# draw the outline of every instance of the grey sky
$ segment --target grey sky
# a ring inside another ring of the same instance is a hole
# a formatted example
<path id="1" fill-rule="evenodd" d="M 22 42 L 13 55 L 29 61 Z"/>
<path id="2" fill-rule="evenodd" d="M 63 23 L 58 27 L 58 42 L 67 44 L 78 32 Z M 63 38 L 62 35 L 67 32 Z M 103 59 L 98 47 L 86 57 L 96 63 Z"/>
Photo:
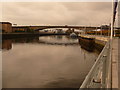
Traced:
<path id="1" fill-rule="evenodd" d="M 98 26 L 102 24 L 109 24 L 111 19 L 111 3 L 109 2 L 6 2 L 2 3 L 2 21 L 9 21 L 13 23 L 15 23 L 19 25 L 87 25 Z"/>

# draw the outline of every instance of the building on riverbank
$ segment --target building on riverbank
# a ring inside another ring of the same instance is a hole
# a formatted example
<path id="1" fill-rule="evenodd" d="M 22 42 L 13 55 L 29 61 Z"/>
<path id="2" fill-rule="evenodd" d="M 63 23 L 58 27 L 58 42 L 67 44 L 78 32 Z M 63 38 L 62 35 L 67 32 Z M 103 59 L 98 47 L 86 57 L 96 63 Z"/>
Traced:
<path id="1" fill-rule="evenodd" d="M 28 32 L 29 31 L 29 27 L 25 26 L 13 26 L 12 28 L 12 32 Z"/>
<path id="2" fill-rule="evenodd" d="M 13 32 L 12 31 L 12 24 L 9 22 L 0 22 L 0 32 L 7 33 Z"/>

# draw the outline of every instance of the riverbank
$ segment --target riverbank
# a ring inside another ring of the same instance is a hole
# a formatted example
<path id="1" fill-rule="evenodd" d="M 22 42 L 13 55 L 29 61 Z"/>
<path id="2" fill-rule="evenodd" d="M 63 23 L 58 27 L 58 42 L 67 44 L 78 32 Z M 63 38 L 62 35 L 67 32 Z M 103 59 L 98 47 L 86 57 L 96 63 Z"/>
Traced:
<path id="1" fill-rule="evenodd" d="M 65 33 L 2 33 L 4 34 L 0 34 L 0 36 L 4 39 L 17 38 L 30 37 L 40 36 L 44 36 L 57 35 L 69 35 Z"/>

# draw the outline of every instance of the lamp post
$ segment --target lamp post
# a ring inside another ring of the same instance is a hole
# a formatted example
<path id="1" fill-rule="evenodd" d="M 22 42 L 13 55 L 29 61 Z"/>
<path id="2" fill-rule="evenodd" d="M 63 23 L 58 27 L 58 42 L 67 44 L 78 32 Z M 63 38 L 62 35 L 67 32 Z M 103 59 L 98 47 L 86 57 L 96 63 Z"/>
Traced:
<path id="1" fill-rule="evenodd" d="M 102 35 L 102 25 L 101 27 L 101 37 Z"/>
<path id="2" fill-rule="evenodd" d="M 96 36 L 97 34 L 97 26 L 96 28 Z"/>

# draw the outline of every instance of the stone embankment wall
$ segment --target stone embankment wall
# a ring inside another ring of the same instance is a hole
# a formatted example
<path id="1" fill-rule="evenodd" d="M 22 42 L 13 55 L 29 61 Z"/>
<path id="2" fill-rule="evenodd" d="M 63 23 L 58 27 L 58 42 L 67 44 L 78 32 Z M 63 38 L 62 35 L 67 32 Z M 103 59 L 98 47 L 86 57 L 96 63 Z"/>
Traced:
<path id="1" fill-rule="evenodd" d="M 82 48 L 83 47 L 85 49 L 89 51 L 94 51 L 96 49 L 100 51 L 102 51 L 102 50 L 106 43 L 108 39 L 108 37 L 92 36 L 90 35 L 91 36 L 87 35 L 79 35 L 79 42 Z"/>

